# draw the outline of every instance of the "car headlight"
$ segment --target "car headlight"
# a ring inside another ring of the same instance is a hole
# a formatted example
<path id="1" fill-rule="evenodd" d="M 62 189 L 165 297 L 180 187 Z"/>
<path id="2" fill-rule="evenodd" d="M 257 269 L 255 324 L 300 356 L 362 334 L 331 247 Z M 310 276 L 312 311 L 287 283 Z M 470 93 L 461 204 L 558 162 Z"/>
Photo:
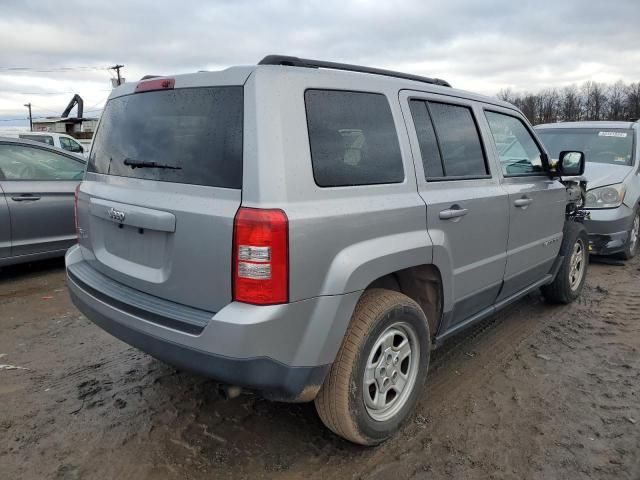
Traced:
<path id="1" fill-rule="evenodd" d="M 619 207 L 623 202 L 626 190 L 624 184 L 617 184 L 604 187 L 596 188 L 587 192 L 586 199 L 585 208 L 589 209 L 610 208 Z"/>

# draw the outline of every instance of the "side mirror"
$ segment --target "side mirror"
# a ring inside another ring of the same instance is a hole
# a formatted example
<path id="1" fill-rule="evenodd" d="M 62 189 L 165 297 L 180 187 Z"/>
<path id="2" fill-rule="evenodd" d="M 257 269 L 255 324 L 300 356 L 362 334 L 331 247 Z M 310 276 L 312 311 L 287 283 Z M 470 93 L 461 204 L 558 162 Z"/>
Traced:
<path id="1" fill-rule="evenodd" d="M 79 147 L 79 151 L 80 153 L 84 153 L 84 148 L 81 144 Z"/>
<path id="2" fill-rule="evenodd" d="M 584 174 L 585 168 L 585 157 L 583 152 L 575 151 L 562 151 L 559 156 L 559 160 L 557 166 L 557 173 L 562 176 L 579 176 Z"/>

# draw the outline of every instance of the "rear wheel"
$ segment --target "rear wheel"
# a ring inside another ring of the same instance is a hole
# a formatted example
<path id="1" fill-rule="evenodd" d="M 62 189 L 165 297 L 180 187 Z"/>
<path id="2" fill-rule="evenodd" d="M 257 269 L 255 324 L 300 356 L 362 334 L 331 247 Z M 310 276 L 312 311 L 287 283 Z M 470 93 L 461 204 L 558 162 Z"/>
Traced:
<path id="1" fill-rule="evenodd" d="M 629 232 L 629 238 L 626 246 L 624 251 L 620 255 L 623 259 L 628 260 L 633 258 L 637 253 L 640 246 L 640 208 L 636 209 L 636 210 L 631 229 Z"/>
<path id="2" fill-rule="evenodd" d="M 357 306 L 336 359 L 315 401 L 317 411 L 324 424 L 335 433 L 352 442 L 364 445 L 374 445 L 383 441 L 393 434 L 412 413 L 425 380 L 428 367 L 430 348 L 430 337 L 427 320 L 421 308 L 410 298 L 400 293 L 384 289 L 373 289 L 364 292 Z"/>
<path id="3" fill-rule="evenodd" d="M 554 281 L 550 284 L 541 288 L 542 292 L 547 301 L 554 303 L 567 304 L 573 302 L 580 294 L 583 288 L 586 277 L 588 262 L 588 235 L 583 225 L 579 223 L 571 221 L 567 221 L 565 226 L 563 239 L 559 255 L 564 256 L 563 261 Z"/>

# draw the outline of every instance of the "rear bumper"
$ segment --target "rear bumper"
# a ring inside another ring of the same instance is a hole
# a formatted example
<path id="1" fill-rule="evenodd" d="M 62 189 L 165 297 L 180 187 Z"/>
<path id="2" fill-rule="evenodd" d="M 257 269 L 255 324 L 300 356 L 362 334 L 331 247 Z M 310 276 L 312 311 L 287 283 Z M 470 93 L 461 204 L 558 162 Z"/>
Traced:
<path id="1" fill-rule="evenodd" d="M 268 398 L 285 401 L 308 401 L 315 397 L 336 354 L 360 292 L 345 295 L 321 297 L 284 305 L 261 307 L 232 302 L 210 318 L 202 330 L 196 334 L 177 329 L 175 324 L 161 324 L 139 308 L 133 309 L 124 308 L 123 300 L 131 300 L 136 291 L 117 299 L 105 296 L 102 292 L 116 292 L 107 288 L 98 289 L 82 281 L 74 273 L 74 266 L 83 262 L 79 246 L 73 246 L 66 255 L 67 281 L 72 301 L 81 312 L 97 325 L 119 339 L 171 365 L 203 375 L 224 383 L 256 390 Z M 185 318 L 194 316 L 193 309 L 173 303 L 172 314 L 186 308 Z M 117 284 L 120 289 L 127 288 L 103 276 L 105 280 Z"/>
<path id="2" fill-rule="evenodd" d="M 590 218 L 583 222 L 589 233 L 589 253 L 599 255 L 608 255 L 617 253 L 623 251 L 627 244 L 634 214 L 634 210 L 623 204 L 619 207 L 614 209 L 590 210 Z"/>

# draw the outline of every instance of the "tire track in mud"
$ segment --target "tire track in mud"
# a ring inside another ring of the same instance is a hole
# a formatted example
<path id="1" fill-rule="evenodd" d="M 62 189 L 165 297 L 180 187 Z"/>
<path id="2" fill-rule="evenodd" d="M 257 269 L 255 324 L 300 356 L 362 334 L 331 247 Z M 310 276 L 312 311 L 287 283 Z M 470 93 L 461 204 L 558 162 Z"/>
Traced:
<path id="1" fill-rule="evenodd" d="M 508 361 L 523 342 L 533 334 L 539 331 L 548 323 L 566 314 L 567 307 L 546 306 L 539 294 L 531 294 L 447 341 L 432 354 L 430 369 L 422 395 L 418 403 L 413 421 L 406 425 L 396 436 L 371 451 L 366 450 L 344 462 L 340 461 L 338 469 L 345 478 L 407 478 L 421 473 L 408 458 L 418 457 L 437 440 L 432 439 L 432 432 L 444 429 L 442 425 L 447 413 L 461 405 L 481 387 Z M 318 472 L 310 478 L 326 478 L 326 473 Z M 327 459 L 327 463 L 336 464 L 335 459 Z M 454 450 L 453 446 L 447 444 L 446 449 Z M 354 457 L 360 461 L 354 463 Z M 423 459 L 417 463 L 427 461 Z"/>
<path id="2" fill-rule="evenodd" d="M 546 304 L 539 293 L 532 293 L 478 324 L 450 339 L 432 354 L 431 364 L 423 395 L 417 405 L 415 419 L 396 436 L 377 448 L 375 453 L 366 457 L 359 467 L 350 471 L 352 478 L 406 478 L 421 475 L 421 469 L 414 466 L 422 461 L 414 459 L 435 443 L 444 439 L 432 439 L 432 432 L 448 429 L 442 423 L 449 412 L 463 405 L 500 370 L 511 360 L 519 349 L 531 336 L 544 330 L 564 348 L 576 348 L 554 330 L 556 322 L 571 323 L 573 317 L 588 314 L 594 307 L 604 305 L 605 291 L 591 285 L 585 285 L 584 296 L 570 306 L 555 306 Z M 454 452 L 456 448 L 445 441 L 444 450 Z M 349 465 L 345 464 L 342 473 L 349 469 Z M 323 473 L 311 478 L 324 478 Z M 632 306 L 640 302 L 633 299 Z M 626 299 L 624 292 L 618 295 Z"/>

